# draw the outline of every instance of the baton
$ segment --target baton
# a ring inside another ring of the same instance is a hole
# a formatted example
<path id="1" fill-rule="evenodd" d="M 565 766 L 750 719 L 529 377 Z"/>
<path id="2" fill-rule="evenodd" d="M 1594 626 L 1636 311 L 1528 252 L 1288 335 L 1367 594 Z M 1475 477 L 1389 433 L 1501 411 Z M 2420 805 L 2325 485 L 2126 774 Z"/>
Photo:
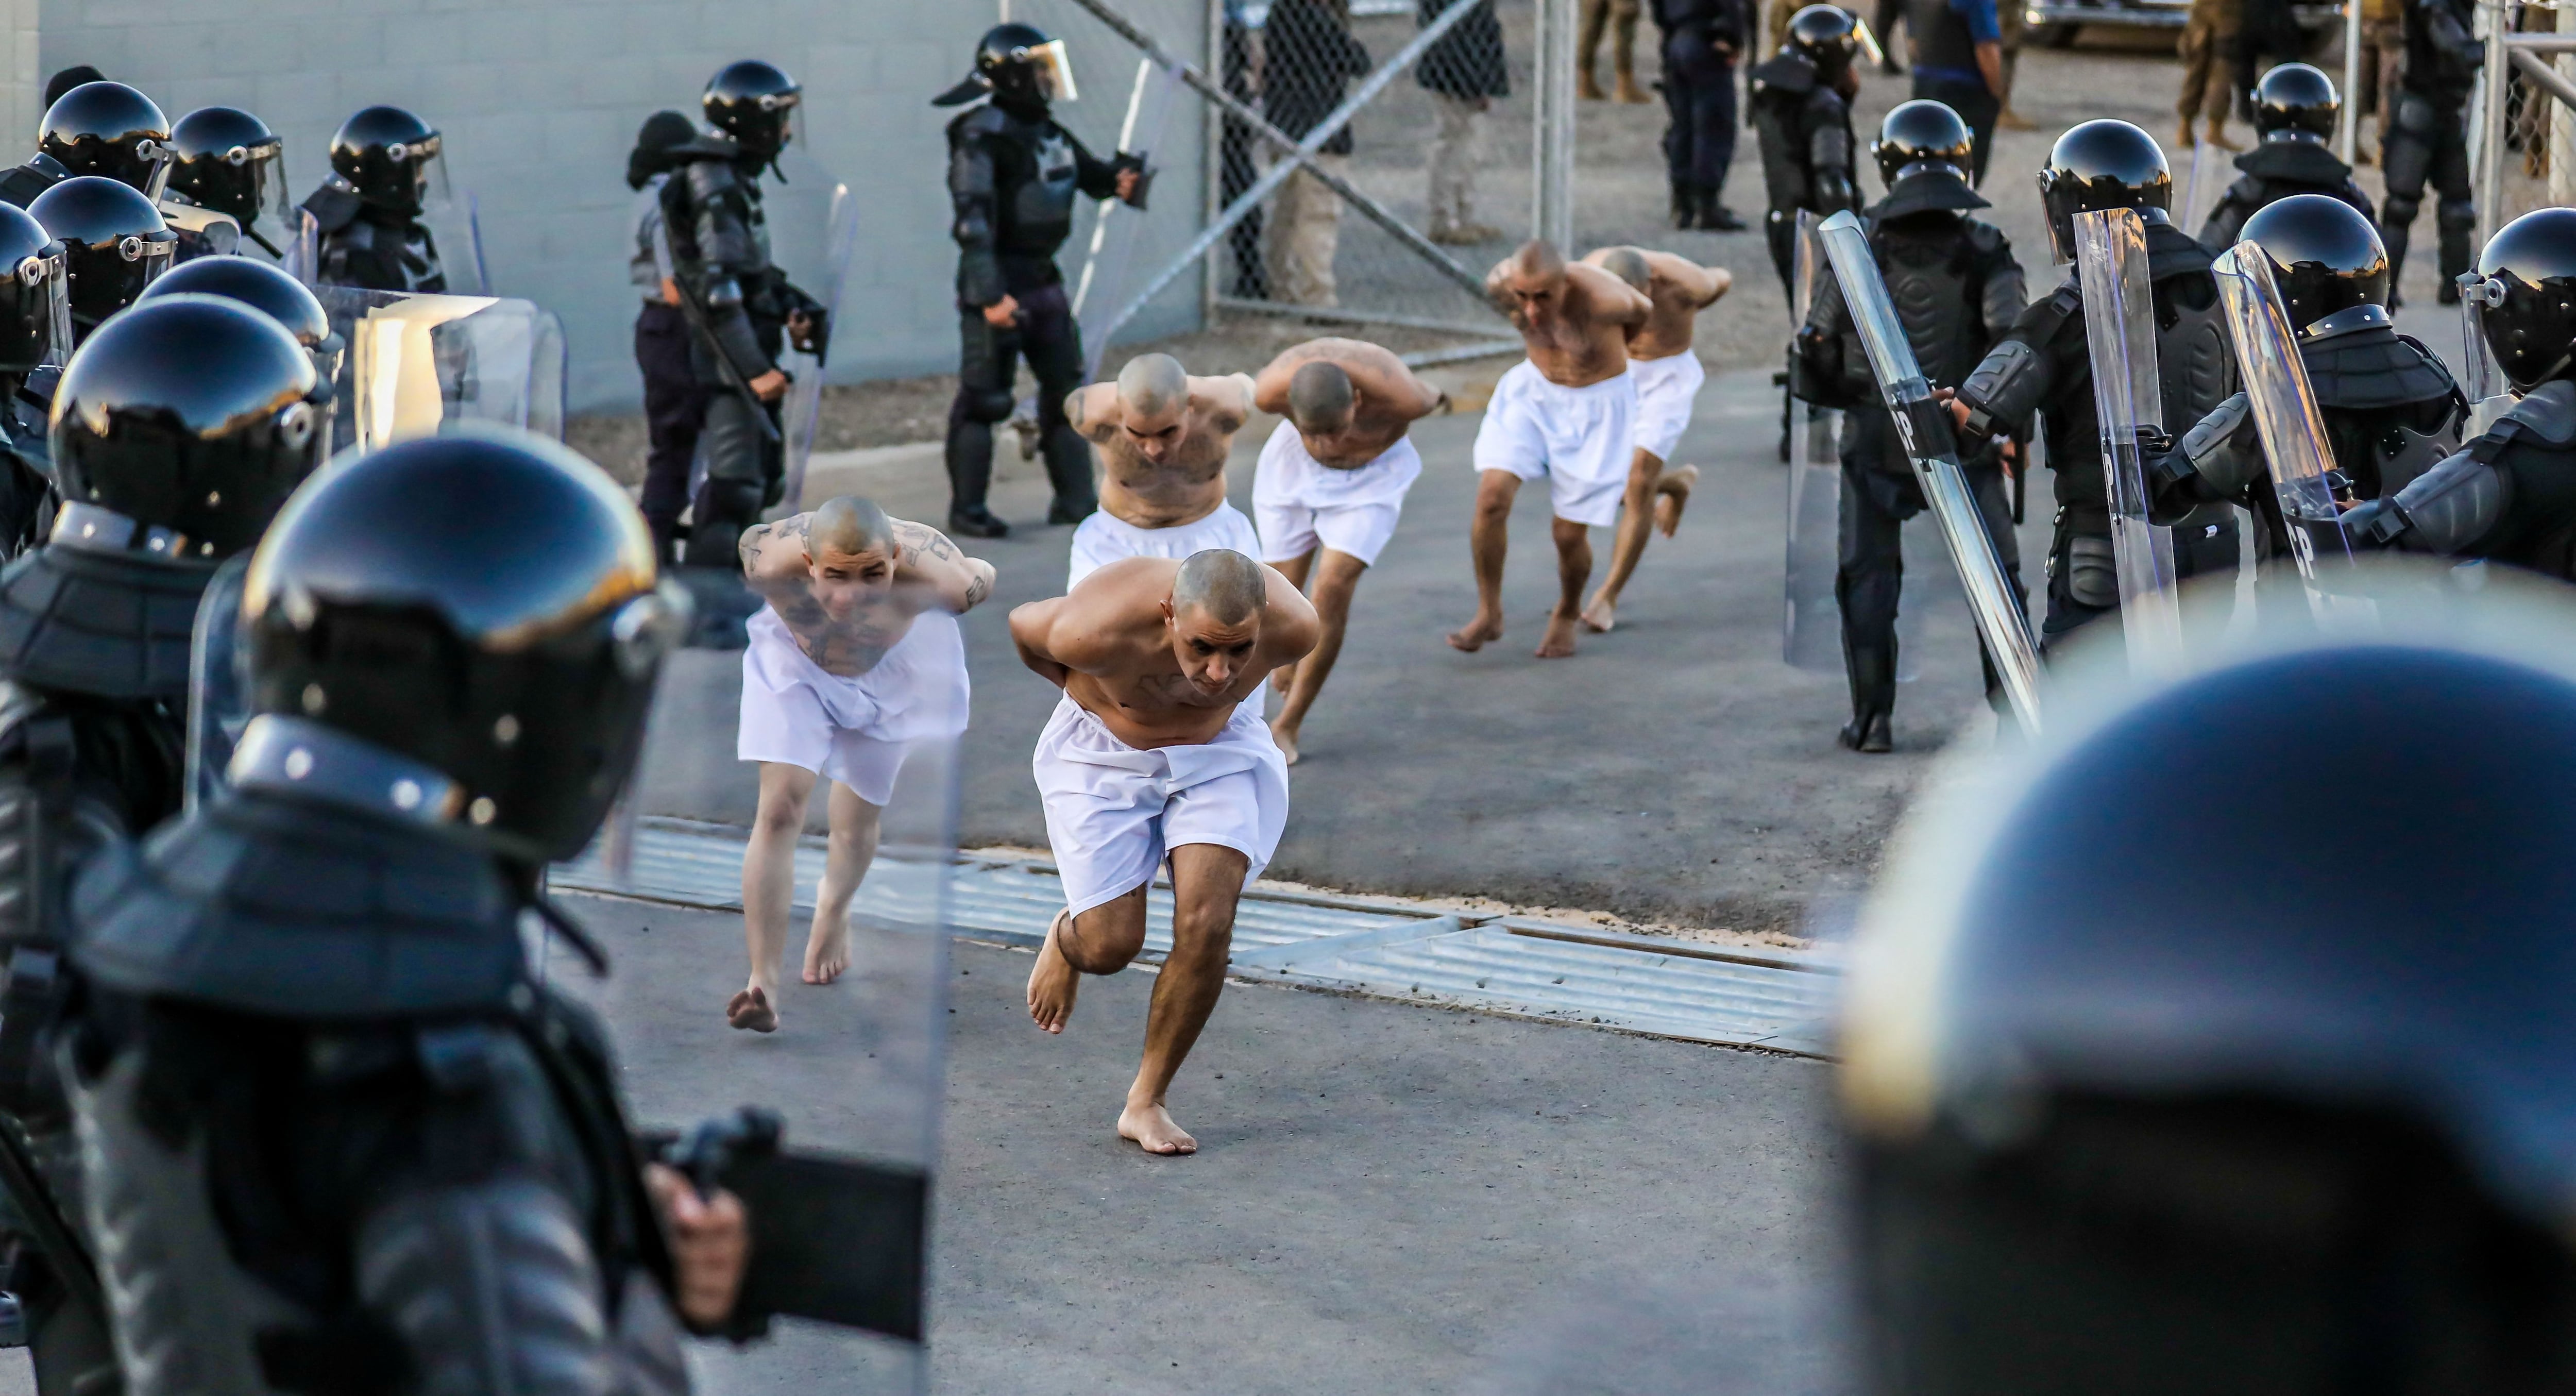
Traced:
<path id="1" fill-rule="evenodd" d="M 694 332 L 704 338 L 711 349 L 723 385 L 740 396 L 753 410 L 753 417 L 766 443 L 783 442 L 781 431 L 770 413 L 770 405 L 751 389 L 747 380 L 726 351 L 722 340 L 715 333 L 708 313 L 685 278 L 673 276 L 670 283 L 678 290 L 680 307 Z"/>

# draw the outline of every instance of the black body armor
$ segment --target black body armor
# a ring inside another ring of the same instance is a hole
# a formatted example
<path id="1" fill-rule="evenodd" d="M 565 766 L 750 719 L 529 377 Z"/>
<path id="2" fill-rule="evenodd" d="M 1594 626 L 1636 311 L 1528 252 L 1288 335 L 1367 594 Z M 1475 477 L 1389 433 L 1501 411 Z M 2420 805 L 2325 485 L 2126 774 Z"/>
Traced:
<path id="1" fill-rule="evenodd" d="M 2376 211 L 2352 177 L 2352 170 L 2323 143 L 2303 134 L 2280 133 L 2269 137 L 2233 162 L 2243 175 L 2223 192 L 2199 233 L 2199 241 L 2215 255 L 2233 246 L 2247 219 L 2262 208 L 2292 194 L 2313 193 L 2334 197 L 2348 204 L 2375 223 Z"/>
<path id="2" fill-rule="evenodd" d="M 1840 92 L 1823 80 L 1815 62 L 1798 53 L 1785 51 L 1749 70 L 1750 114 L 1762 160 L 1768 205 L 1765 228 L 1768 247 L 1784 287 L 1790 285 L 1797 211 L 1806 210 L 1822 216 L 1859 206 L 1854 164 L 1856 143 L 1848 104 Z"/>
<path id="3" fill-rule="evenodd" d="M 372 290 L 415 293 L 444 293 L 447 288 L 441 253 L 430 230 L 414 218 L 367 202 L 342 178 L 334 174 L 302 206 L 316 218 L 321 283 Z"/>
<path id="4" fill-rule="evenodd" d="M 2540 384 L 2484 434 L 2389 497 L 2357 507 L 2345 516 L 2346 529 L 2357 545 L 2497 560 L 2576 582 L 2576 382 L 2562 379 Z"/>
<path id="5" fill-rule="evenodd" d="M 1044 106 L 1005 105 L 999 98 L 960 114 L 947 128 L 950 156 L 949 185 L 954 211 L 953 235 L 961 250 L 956 292 L 961 307 L 982 307 L 1062 280 L 1053 257 L 1070 235 L 1078 198 L 1110 198 L 1126 161 L 1101 161 L 1045 112 Z"/>

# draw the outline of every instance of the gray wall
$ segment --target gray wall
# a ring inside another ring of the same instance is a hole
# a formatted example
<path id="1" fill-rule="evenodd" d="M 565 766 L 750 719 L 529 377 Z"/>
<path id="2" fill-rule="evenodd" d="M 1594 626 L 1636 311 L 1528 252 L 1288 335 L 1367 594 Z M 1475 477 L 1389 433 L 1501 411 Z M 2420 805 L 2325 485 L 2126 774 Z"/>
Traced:
<path id="1" fill-rule="evenodd" d="M 621 174 L 639 122 L 659 106 L 691 113 L 706 77 L 728 60 L 759 55 L 780 63 L 805 84 L 813 156 L 859 188 L 860 237 L 833 366 L 836 381 L 954 370 L 955 334 L 942 113 L 926 101 L 964 72 L 974 38 L 995 18 L 989 4 L 902 0 L 730 0 L 723 4 L 564 0 L 191 0 L 182 7 L 131 0 L 0 0 L 0 42 L 13 46 L 1 96 L 11 151 L 30 148 L 45 74 L 82 62 L 143 88 L 172 116 L 217 102 L 256 111 L 282 134 L 298 197 L 322 178 L 329 135 L 348 113 L 376 101 L 410 106 L 443 130 L 455 180 L 476 193 L 496 291 L 535 300 L 563 317 L 572 356 L 570 399 L 576 411 L 632 406 L 641 393 L 629 351 L 634 299 L 624 279 L 630 196 Z M 1062 116 L 1085 142 L 1104 152 L 1116 137 L 1135 63 L 1124 46 L 1084 16 L 1064 22 L 1087 90 Z M 1194 102 L 1177 103 L 1147 241 L 1177 249 L 1199 220 L 1202 130 Z M 1137 20 L 1194 61 L 1204 50 L 1205 0 L 1125 0 Z M 1160 301 L 1140 332 L 1173 332 L 1196 324 L 1195 275 Z M 1045 22 L 1035 0 L 1021 0 L 1021 18 Z M 1081 231 L 1067 261 L 1078 266 Z"/>

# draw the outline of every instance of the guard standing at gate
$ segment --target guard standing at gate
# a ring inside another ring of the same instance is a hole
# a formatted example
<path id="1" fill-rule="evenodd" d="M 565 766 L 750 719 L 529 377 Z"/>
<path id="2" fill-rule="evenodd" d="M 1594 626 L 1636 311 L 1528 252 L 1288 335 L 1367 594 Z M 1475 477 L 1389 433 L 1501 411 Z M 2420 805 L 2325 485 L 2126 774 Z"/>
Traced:
<path id="1" fill-rule="evenodd" d="M 2004 233 L 1970 212 L 1990 206 L 1967 182 L 1972 136 L 1964 120 L 1940 103 L 1917 100 L 1891 110 L 1873 150 L 1888 196 L 1860 215 L 1887 289 L 1923 373 L 1935 387 L 1953 386 L 2022 314 L 2025 278 Z M 1816 296 L 1795 343 L 1803 396 L 1851 413 L 1843 436 L 1839 550 L 1836 583 L 1853 716 L 1838 738 L 1842 746 L 1868 754 L 1891 751 L 1890 721 L 1896 694 L 1898 605 L 1903 576 L 1901 524 L 1927 507 L 1905 448 L 1886 409 L 1841 296 L 1830 284 Z M 2019 600 L 2025 599 L 1997 444 L 1962 461 L 1990 539 Z M 2003 710 L 1999 676 L 1986 660 L 1988 698 Z"/>
<path id="2" fill-rule="evenodd" d="M 2476 219 L 2466 141 L 2467 102 L 2484 60 L 2483 48 L 2472 32 L 2470 0 L 2403 0 L 2404 59 L 2393 122 L 2386 123 L 2382 155 L 2387 191 L 2380 215 L 2381 235 L 2389 253 L 2393 306 L 2403 303 L 2399 287 L 2411 233 L 2428 179 L 2440 195 L 2436 210 L 2441 304 L 2457 303 L 2456 277 L 2469 269 L 2470 242 Z"/>
<path id="3" fill-rule="evenodd" d="M 1750 70 L 1752 121 L 1757 133 L 1769 202 L 1764 231 L 1783 289 L 1791 288 L 1797 212 L 1805 209 L 1821 216 L 1858 207 L 1858 193 L 1853 168 L 1855 141 L 1850 122 L 1850 104 L 1859 83 L 1851 61 L 1858 47 L 1854 16 L 1830 4 L 1811 4 L 1798 11 L 1789 22 L 1788 38 L 1776 55 Z"/>
<path id="4" fill-rule="evenodd" d="M 1654 14 L 1663 36 L 1663 90 L 1669 117 L 1663 140 L 1671 186 L 1673 227 L 1726 232 L 1741 231 L 1747 225 L 1720 201 L 1736 142 L 1737 102 L 1735 87 L 1735 61 L 1748 42 L 1750 26 L 1744 0 L 1656 0 Z"/>
<path id="5" fill-rule="evenodd" d="M 1090 446 L 1065 418 L 1064 398 L 1080 385 L 1085 359 L 1055 254 L 1071 233 L 1076 199 L 1117 197 L 1142 208 L 1146 189 L 1142 160 L 1122 152 L 1103 162 L 1051 117 L 1051 102 L 1075 97 L 1063 44 L 1030 25 L 1010 23 L 994 27 L 979 40 L 972 73 L 933 101 L 938 106 L 970 106 L 948 126 L 953 234 L 962 251 L 956 285 L 962 344 L 959 390 L 951 408 L 945 453 L 952 491 L 948 531 L 967 537 L 1002 537 L 1009 527 L 987 508 L 995 425 L 1012 417 L 1016 363 L 1024 358 L 1035 376 L 1041 449 L 1054 492 L 1049 524 L 1076 524 L 1096 507 Z"/>

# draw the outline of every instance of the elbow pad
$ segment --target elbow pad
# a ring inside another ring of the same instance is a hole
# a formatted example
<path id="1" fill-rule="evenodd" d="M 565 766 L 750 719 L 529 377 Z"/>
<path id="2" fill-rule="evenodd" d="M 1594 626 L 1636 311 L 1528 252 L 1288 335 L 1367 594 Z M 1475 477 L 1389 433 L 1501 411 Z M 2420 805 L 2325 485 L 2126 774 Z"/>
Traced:
<path id="1" fill-rule="evenodd" d="M 2512 505 L 2510 478 L 2466 450 L 2446 458 L 2385 502 L 2387 509 L 2371 510 L 2358 528 L 2347 518 L 2347 529 L 2371 546 L 2396 546 L 2404 550 L 2449 555 L 2465 552 L 2495 530 Z M 2368 505 L 2351 512 L 2361 515 Z"/>
<path id="2" fill-rule="evenodd" d="M 2042 353 L 2024 340 L 2009 338 L 1998 344 L 1958 387 L 1957 398 L 1971 409 L 1962 433 L 1964 450 L 1997 436 L 2016 434 L 2026 425 L 2051 379 Z"/>
<path id="3" fill-rule="evenodd" d="M 2170 488 L 2185 494 L 2174 502 L 2187 505 L 2229 501 L 2241 495 L 2265 469 L 2264 457 L 2254 442 L 2249 396 L 2239 391 L 2221 402 L 2187 432 L 2174 450 L 2158 458 L 2155 485 L 2160 496 Z"/>
<path id="4" fill-rule="evenodd" d="M 744 295 L 739 280 L 729 276 L 711 280 L 706 286 L 704 300 L 710 310 L 737 307 L 744 303 Z"/>

